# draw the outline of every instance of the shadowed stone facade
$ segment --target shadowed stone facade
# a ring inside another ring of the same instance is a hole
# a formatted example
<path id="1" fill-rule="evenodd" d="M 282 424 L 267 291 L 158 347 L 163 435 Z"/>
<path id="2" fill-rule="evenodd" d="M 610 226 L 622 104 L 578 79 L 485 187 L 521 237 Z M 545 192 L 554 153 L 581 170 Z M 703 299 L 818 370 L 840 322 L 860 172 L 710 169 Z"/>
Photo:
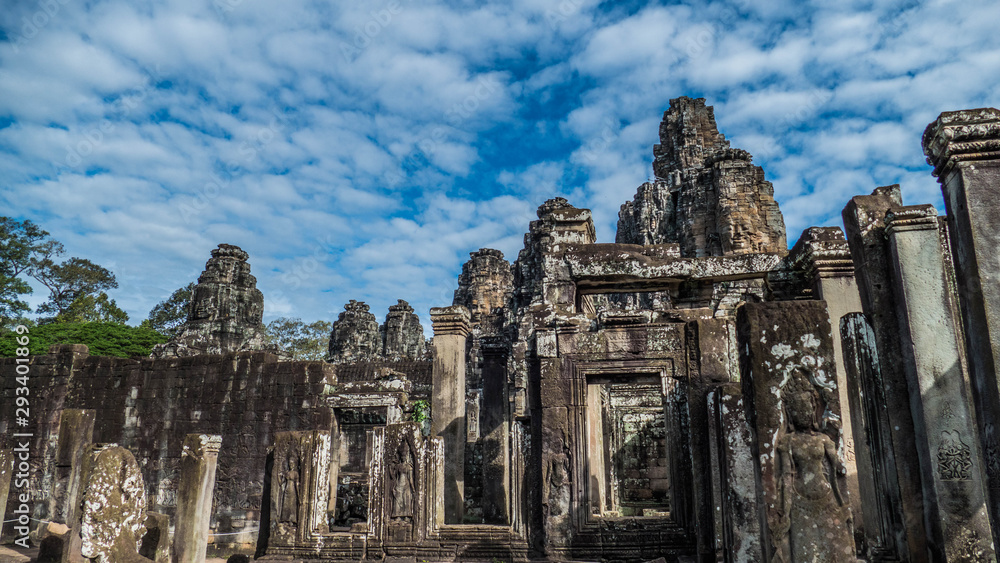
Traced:
<path id="1" fill-rule="evenodd" d="M 843 227 L 809 227 L 788 251 L 782 219 L 769 184 L 745 152 L 729 148 L 704 100 L 677 98 L 665 114 L 654 156 L 655 177 L 621 208 L 617 243 L 597 243 L 591 212 L 558 197 L 540 204 L 513 265 L 497 250 L 479 249 L 462 268 L 452 304 L 431 309 L 432 344 L 426 346 L 420 321 L 404 300 L 391 307 L 381 326 L 366 304 L 352 300 L 334 323 L 327 362 L 281 361 L 271 352 L 252 352 L 260 302 L 242 250 L 220 245 L 201 279 L 184 337 L 148 360 L 92 357 L 84 346 L 57 346 L 29 363 L 34 419 L 29 501 L 10 496 L 6 504 L 50 522 L 36 535 L 56 558 L 82 550 L 116 560 L 163 559 L 170 525 L 190 556 L 252 554 L 262 561 L 565 561 L 742 563 L 996 561 L 994 543 L 1000 529 L 1000 421 L 996 281 L 1000 274 L 1000 173 L 1000 110 L 949 111 L 929 126 L 922 141 L 949 205 L 947 218 L 928 205 L 903 206 L 900 186 L 879 187 L 846 203 Z M 0 437 L 9 434 L 16 362 L 1 358 Z M 105 514 L 84 510 L 79 500 L 97 492 L 141 499 Z"/>

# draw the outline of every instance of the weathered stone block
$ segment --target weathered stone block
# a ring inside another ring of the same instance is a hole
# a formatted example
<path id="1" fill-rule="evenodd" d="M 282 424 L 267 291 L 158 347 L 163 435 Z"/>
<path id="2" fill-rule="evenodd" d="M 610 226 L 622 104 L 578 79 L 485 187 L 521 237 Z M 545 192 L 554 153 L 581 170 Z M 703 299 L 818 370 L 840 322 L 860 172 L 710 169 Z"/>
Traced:
<path id="1" fill-rule="evenodd" d="M 853 563 L 856 559 L 854 539 L 850 527 L 851 515 L 844 476 L 846 471 L 837 446 L 841 440 L 839 399 L 833 358 L 831 329 L 826 304 L 820 300 L 766 303 L 748 303 L 739 308 L 737 324 L 740 346 L 744 396 L 753 434 L 752 447 L 759 464 L 759 496 L 765 508 L 762 528 L 767 557 L 790 562 L 819 561 Z"/>

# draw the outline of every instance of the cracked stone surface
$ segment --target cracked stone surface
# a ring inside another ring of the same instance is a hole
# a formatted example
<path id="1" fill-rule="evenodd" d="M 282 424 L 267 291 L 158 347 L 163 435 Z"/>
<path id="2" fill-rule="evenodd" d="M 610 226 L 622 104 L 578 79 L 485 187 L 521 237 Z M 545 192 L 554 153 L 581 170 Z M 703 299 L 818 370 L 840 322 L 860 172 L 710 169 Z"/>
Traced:
<path id="1" fill-rule="evenodd" d="M 269 348 L 265 343 L 263 316 L 263 293 L 256 288 L 256 279 L 250 272 L 247 253 L 235 245 L 221 244 L 212 253 L 193 293 L 187 319 L 179 334 L 166 343 L 157 346 L 150 355 L 155 358 L 192 356 L 203 354 L 223 354 L 240 351 L 264 350 Z"/>
<path id="2" fill-rule="evenodd" d="M 616 243 L 643 244 L 679 243 L 682 256 L 693 257 L 786 251 L 786 238 L 783 218 L 773 195 L 773 186 L 765 179 L 763 170 L 752 163 L 752 157 L 747 151 L 731 148 L 728 140 L 718 131 L 712 107 L 705 104 L 705 100 L 683 97 L 672 100 L 660 126 L 660 144 L 654 146 L 654 180 L 640 185 L 633 200 L 624 204 L 620 209 Z"/>

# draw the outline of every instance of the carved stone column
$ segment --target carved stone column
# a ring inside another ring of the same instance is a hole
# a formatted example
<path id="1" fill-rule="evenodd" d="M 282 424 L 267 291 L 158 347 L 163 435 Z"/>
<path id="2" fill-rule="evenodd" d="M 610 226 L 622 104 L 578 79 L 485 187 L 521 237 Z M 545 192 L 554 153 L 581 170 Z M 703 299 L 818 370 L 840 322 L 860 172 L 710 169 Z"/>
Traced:
<path id="1" fill-rule="evenodd" d="M 0 449 L 0 535 L 2 535 L 6 513 L 6 507 L 12 478 L 14 471 L 14 455 L 12 449 Z"/>
<path id="2" fill-rule="evenodd" d="M 962 356 L 963 343 L 941 241 L 937 211 L 930 205 L 891 208 L 886 215 L 886 229 L 892 255 L 904 368 L 910 387 L 911 409 L 914 414 L 929 531 L 929 545 L 936 561 L 995 561 L 982 477 L 983 467 L 975 439 L 975 418 L 972 412 L 965 368 Z"/>
<path id="3" fill-rule="evenodd" d="M 757 471 L 763 550 L 767 561 L 853 563 L 857 560 L 850 524 L 851 511 L 845 495 L 845 468 L 835 446 L 841 441 L 839 396 L 833 359 L 831 326 L 825 302 L 820 301 L 788 301 L 763 303 L 746 303 L 739 308 L 737 319 L 744 404 L 752 432 L 751 448 L 759 467 Z"/>
<path id="4" fill-rule="evenodd" d="M 179 563 L 201 563 L 205 562 L 218 456 L 223 437 L 216 435 L 188 434 L 184 442 L 180 467 L 180 476 L 177 495 L 177 506 L 175 520 L 175 531 L 173 540 L 174 562 Z"/>
<path id="5" fill-rule="evenodd" d="M 892 260 L 886 239 L 884 221 L 886 210 L 903 205 L 899 185 L 878 187 L 871 195 L 853 197 L 842 213 L 848 242 L 856 269 L 856 277 L 865 316 L 870 323 L 874 340 L 872 347 L 878 350 L 878 388 L 885 398 L 884 410 L 888 424 L 882 431 L 891 439 L 881 447 L 893 455 L 895 470 L 892 480 L 898 484 L 899 511 L 904 528 L 893 540 L 896 556 L 906 559 L 907 554 L 923 554 L 927 552 L 927 533 L 924 522 L 924 501 L 916 443 L 914 418 L 910 408 L 909 386 L 903 369 L 899 323 L 892 280 Z M 871 397 L 872 391 L 861 386 L 860 390 Z M 868 437 L 882 433 L 872 434 L 869 430 Z"/>
<path id="6" fill-rule="evenodd" d="M 50 519 L 55 522 L 70 523 L 70 504 L 77 492 L 72 488 L 80 486 L 79 474 L 84 453 L 92 441 L 96 414 L 96 410 L 64 409 L 60 415 L 58 444 L 55 462 L 55 475 L 49 509 Z"/>
<path id="7" fill-rule="evenodd" d="M 940 181 L 946 207 L 951 247 L 956 273 L 957 287 L 966 337 L 967 356 L 986 469 L 994 542 L 1000 542 L 1000 390 L 1000 278 L 1000 202 L 997 197 L 1000 186 L 1000 110 L 993 108 L 978 109 L 943 113 L 924 131 L 922 148 Z"/>
<path id="8" fill-rule="evenodd" d="M 858 386 L 848 381 L 848 372 L 845 365 L 839 328 L 841 319 L 844 315 L 863 311 L 854 272 L 854 264 L 843 231 L 838 227 L 812 227 L 806 229 L 790 253 L 796 264 L 812 283 L 814 295 L 818 299 L 826 301 L 831 324 L 834 361 L 842 416 L 842 428 L 843 440 L 840 453 L 844 460 L 847 471 L 846 478 L 850 502 L 854 518 L 855 539 L 861 548 L 865 542 L 865 514 L 857 461 L 857 450 L 866 448 L 863 426 L 856 433 L 854 427 L 857 416 L 853 411 L 849 390 Z"/>
<path id="9" fill-rule="evenodd" d="M 464 512 L 464 466 L 466 433 L 465 392 L 466 340 L 470 332 L 470 315 L 467 309 L 461 306 L 439 307 L 430 310 L 433 329 L 433 376 L 431 436 L 440 436 L 444 441 L 445 455 L 444 486 L 445 522 L 450 523 L 460 523 Z"/>

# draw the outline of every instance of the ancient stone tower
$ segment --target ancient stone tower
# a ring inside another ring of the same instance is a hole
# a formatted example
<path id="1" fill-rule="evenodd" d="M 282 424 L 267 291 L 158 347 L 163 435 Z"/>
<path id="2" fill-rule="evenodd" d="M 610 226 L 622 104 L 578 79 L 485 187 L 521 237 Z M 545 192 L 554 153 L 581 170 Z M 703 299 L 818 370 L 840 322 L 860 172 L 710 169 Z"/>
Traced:
<path id="1" fill-rule="evenodd" d="M 379 325 L 374 314 L 369 311 L 370 307 L 366 303 L 352 300 L 345 305 L 345 309 L 334 323 L 330 338 L 328 361 L 337 362 L 363 361 L 372 359 L 380 353 Z"/>
<path id="2" fill-rule="evenodd" d="M 193 292 L 187 320 L 178 334 L 168 342 L 155 348 L 152 357 L 189 356 L 203 354 L 223 354 L 236 351 L 261 350 L 266 348 L 262 319 L 263 313 L 263 294 L 256 288 L 256 279 L 250 272 L 247 253 L 237 246 L 228 244 L 221 244 L 213 250 Z"/>
<path id="3" fill-rule="evenodd" d="M 505 260 L 503 253 L 499 250 L 484 248 L 470 254 L 470 259 L 464 264 L 458 280 L 458 287 L 454 295 L 453 305 L 460 305 L 469 309 L 474 330 L 482 330 L 484 321 L 488 323 L 490 315 L 504 307 L 512 292 L 513 284 L 513 275 L 510 263 Z"/>
<path id="4" fill-rule="evenodd" d="M 751 155 L 743 150 L 730 148 L 729 141 L 718 131 L 712 107 L 705 104 L 705 100 L 683 97 L 671 100 L 660 127 L 660 144 L 654 146 L 654 181 L 640 185 L 633 201 L 625 203 L 620 210 L 616 242 L 634 244 L 679 243 L 682 256 L 693 257 L 787 251 L 783 218 L 773 195 L 773 185 L 765 180 L 763 170 L 751 162 Z"/>
<path id="5" fill-rule="evenodd" d="M 425 342 L 422 325 L 418 316 L 414 314 L 414 309 L 407 301 L 399 299 L 396 305 L 390 305 L 384 324 L 379 328 L 382 346 L 382 355 L 389 359 L 415 359 L 423 356 L 425 349 Z"/>

